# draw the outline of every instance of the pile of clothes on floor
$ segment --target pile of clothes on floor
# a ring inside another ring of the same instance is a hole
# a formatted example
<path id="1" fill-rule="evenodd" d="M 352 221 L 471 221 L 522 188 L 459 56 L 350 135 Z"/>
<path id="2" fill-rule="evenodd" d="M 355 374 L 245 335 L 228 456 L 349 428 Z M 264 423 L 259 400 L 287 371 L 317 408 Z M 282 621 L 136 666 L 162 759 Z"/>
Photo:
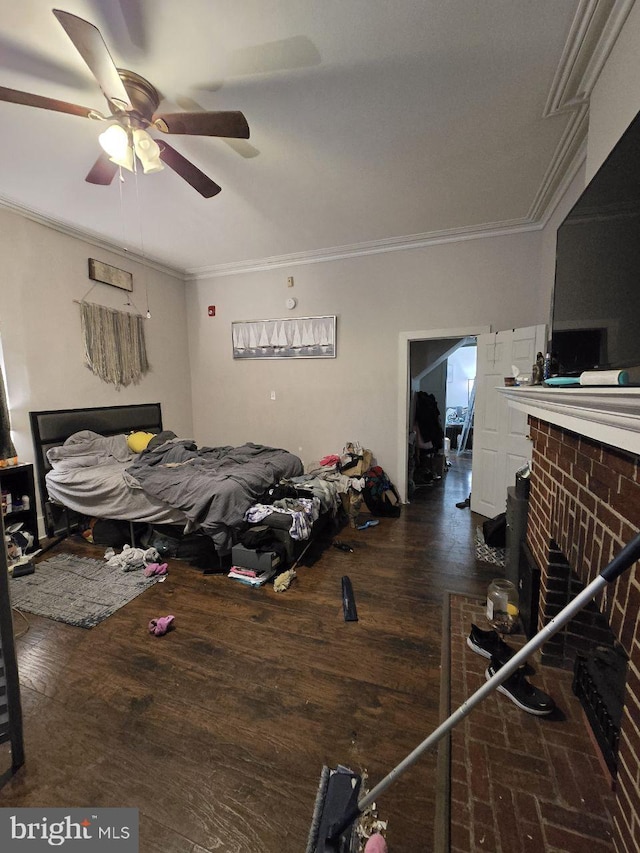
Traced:
<path id="1" fill-rule="evenodd" d="M 305 474 L 295 479 L 300 482 L 316 482 L 333 484 L 336 496 L 352 527 L 356 527 L 356 520 L 362 509 L 363 501 L 371 515 L 392 516 L 400 516 L 400 497 L 391 481 L 379 465 L 374 465 L 373 453 L 362 446 L 359 441 L 350 441 L 345 444 L 341 454 L 329 454 L 316 463 L 307 466 Z"/>
<path id="2" fill-rule="evenodd" d="M 245 512 L 245 528 L 239 532 L 238 542 L 246 547 L 264 553 L 273 552 L 279 557 L 281 567 L 295 563 L 317 532 L 326 529 L 328 522 L 339 528 L 346 518 L 351 527 L 358 527 L 358 518 L 364 503 L 372 515 L 395 516 L 400 515 L 400 498 L 395 488 L 381 467 L 374 464 L 373 453 L 358 442 L 347 442 L 340 454 L 328 454 L 318 461 L 307 465 L 303 474 L 287 479 L 282 479 Z"/>

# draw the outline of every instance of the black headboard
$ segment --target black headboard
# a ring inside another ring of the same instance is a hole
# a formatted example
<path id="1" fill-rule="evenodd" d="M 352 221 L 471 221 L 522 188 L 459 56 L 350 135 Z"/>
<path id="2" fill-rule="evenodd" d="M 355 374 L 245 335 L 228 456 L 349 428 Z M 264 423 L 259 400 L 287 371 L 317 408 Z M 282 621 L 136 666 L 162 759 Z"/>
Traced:
<path id="1" fill-rule="evenodd" d="M 129 433 L 133 431 L 143 431 L 157 433 L 162 431 L 161 403 L 149 403 L 134 405 L 30 412 L 31 429 L 34 447 L 37 478 L 41 501 L 44 510 L 49 501 L 46 488 L 45 475 L 51 467 L 46 454 L 50 448 L 62 445 L 66 439 L 75 433 L 84 430 L 90 430 L 105 436 Z"/>

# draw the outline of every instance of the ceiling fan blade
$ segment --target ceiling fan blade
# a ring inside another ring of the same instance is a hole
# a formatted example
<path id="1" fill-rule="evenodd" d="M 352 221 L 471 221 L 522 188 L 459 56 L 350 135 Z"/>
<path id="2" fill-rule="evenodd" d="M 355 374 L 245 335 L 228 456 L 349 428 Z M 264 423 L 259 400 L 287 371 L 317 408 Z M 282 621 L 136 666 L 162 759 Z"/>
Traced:
<path id="1" fill-rule="evenodd" d="M 118 170 L 118 165 L 112 162 L 106 152 L 102 152 L 87 175 L 85 181 L 90 183 L 107 186 L 111 183 Z"/>
<path id="2" fill-rule="evenodd" d="M 104 119 L 104 116 L 98 111 L 90 108 L 29 93 L 4 87 L 0 87 L 0 101 L 4 101 L 28 106 L 35 107 L 76 115 L 89 118 Z"/>
<path id="3" fill-rule="evenodd" d="M 214 112 L 200 111 L 194 112 L 164 113 L 157 113 L 153 116 L 152 120 L 156 127 L 163 132 L 174 134 L 184 134 L 248 139 L 250 134 L 247 120 L 241 111 L 218 111 Z"/>
<path id="4" fill-rule="evenodd" d="M 160 150 L 160 159 L 195 189 L 205 198 L 209 198 L 219 193 L 221 188 L 193 164 L 173 148 L 163 141 L 159 141 Z"/>
<path id="5" fill-rule="evenodd" d="M 99 30 L 92 24 L 77 16 L 62 10 L 54 9 L 53 12 L 93 74 L 108 101 L 121 109 L 132 110 L 133 106 L 108 49 Z"/>

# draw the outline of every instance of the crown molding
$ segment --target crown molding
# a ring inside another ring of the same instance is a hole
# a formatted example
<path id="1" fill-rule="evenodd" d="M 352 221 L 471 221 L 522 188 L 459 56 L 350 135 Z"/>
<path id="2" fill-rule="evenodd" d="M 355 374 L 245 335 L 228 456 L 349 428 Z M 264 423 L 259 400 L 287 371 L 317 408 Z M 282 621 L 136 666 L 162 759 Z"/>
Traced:
<path id="1" fill-rule="evenodd" d="M 636 0 L 580 0 L 543 112 L 543 118 L 574 109 L 589 101 L 591 93 Z"/>
<path id="2" fill-rule="evenodd" d="M 108 251 L 119 257 L 132 260 L 141 265 L 184 281 L 188 281 L 255 272 L 263 272 L 271 269 L 324 262 L 410 249 L 466 240 L 505 236 L 539 229 L 541 225 L 528 219 L 521 219 L 392 238 L 257 259 L 183 270 L 168 265 L 111 242 L 95 232 L 78 228 L 64 221 L 54 219 L 40 212 L 19 204 L 0 195 L 0 207 L 46 227 Z"/>
<path id="3" fill-rule="evenodd" d="M 588 129 L 588 104 L 581 104 L 574 111 L 569 120 L 530 207 L 527 216 L 530 221 L 547 221 L 586 158 L 587 133 Z"/>
<path id="4" fill-rule="evenodd" d="M 117 244 L 111 242 L 100 235 L 87 229 L 82 229 L 62 220 L 54 219 L 40 212 L 17 203 L 6 197 L 0 196 L 0 207 L 43 226 L 88 243 L 94 247 L 103 249 L 122 258 L 131 260 L 138 264 L 184 281 L 184 271 L 168 265 Z"/>
<path id="5" fill-rule="evenodd" d="M 526 217 L 532 221 L 547 221 L 564 191 L 585 159 L 589 117 L 589 102 L 592 91 L 631 10 L 636 0 L 580 0 L 543 111 L 543 119 L 568 114 L 568 122 Z"/>
<path id="6" fill-rule="evenodd" d="M 588 101 L 594 86 L 607 60 L 625 22 L 636 0 L 580 0 L 551 86 L 543 113 L 545 117 L 572 110 Z"/>
<path id="7" fill-rule="evenodd" d="M 279 268 L 333 261 L 397 251 L 401 251 L 466 240 L 498 237 L 540 229 L 541 225 L 525 218 L 497 223 L 425 233 L 416 235 L 396 237 L 298 253 L 294 253 L 247 261 L 222 264 L 187 270 L 185 276 L 186 281 L 256 272 L 262 272 Z"/>

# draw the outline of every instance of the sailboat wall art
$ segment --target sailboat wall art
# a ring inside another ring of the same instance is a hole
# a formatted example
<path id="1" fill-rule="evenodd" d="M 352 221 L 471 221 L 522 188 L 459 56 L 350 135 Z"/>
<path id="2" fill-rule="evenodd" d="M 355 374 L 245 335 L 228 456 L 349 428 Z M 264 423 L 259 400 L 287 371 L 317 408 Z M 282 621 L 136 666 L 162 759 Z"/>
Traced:
<path id="1" fill-rule="evenodd" d="M 232 350 L 234 359 L 279 358 L 336 358 L 336 315 L 314 317 L 274 319 L 232 322 Z"/>

